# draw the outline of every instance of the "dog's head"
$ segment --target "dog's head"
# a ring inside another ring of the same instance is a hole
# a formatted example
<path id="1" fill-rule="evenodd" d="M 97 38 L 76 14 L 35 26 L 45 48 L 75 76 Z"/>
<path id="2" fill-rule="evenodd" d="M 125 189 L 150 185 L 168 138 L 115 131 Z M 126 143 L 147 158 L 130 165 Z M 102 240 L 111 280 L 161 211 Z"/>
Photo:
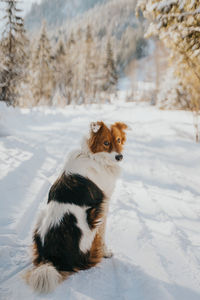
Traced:
<path id="1" fill-rule="evenodd" d="M 100 121 L 97 122 L 92 122 L 90 126 L 90 136 L 88 142 L 89 148 L 92 153 L 98 153 L 103 152 L 111 154 L 111 158 L 115 160 L 116 161 L 121 161 L 123 158 L 122 152 L 124 144 L 126 140 L 126 135 L 125 131 L 128 127 L 127 125 L 121 122 L 117 122 L 111 125 L 109 129 L 104 122 Z"/>

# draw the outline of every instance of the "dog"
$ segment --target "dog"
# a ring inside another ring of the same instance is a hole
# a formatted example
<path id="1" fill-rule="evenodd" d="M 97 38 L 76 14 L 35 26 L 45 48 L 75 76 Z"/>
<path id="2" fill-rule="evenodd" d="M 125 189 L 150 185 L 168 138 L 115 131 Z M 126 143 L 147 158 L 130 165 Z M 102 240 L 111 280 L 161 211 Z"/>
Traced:
<path id="1" fill-rule="evenodd" d="M 107 258 L 112 256 L 112 252 L 108 250 L 105 244 L 105 229 L 109 200 L 113 192 L 117 178 L 119 177 L 120 171 L 119 163 L 123 158 L 122 152 L 124 144 L 126 140 L 126 133 L 127 125 L 121 122 L 117 122 L 109 127 L 103 121 L 90 123 L 90 135 L 84 138 L 80 149 L 71 152 L 68 157 L 60 176 L 51 187 L 49 193 L 46 207 L 39 213 L 33 236 L 33 268 L 27 271 L 24 277 L 26 281 L 35 292 L 42 293 L 48 293 L 54 290 L 59 283 L 75 272 L 93 267 L 101 261 L 103 257 Z"/>

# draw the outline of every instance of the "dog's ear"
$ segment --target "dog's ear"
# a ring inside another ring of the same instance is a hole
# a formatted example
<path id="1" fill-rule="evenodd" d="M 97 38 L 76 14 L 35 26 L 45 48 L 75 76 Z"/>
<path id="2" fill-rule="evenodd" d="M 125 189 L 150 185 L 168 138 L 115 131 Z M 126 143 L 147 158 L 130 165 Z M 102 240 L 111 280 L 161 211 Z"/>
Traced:
<path id="1" fill-rule="evenodd" d="M 97 133 L 101 127 L 102 125 L 102 123 L 100 122 L 93 122 L 90 124 L 90 128 L 93 133 Z"/>
<path id="2" fill-rule="evenodd" d="M 113 125 L 115 126 L 119 129 L 121 130 L 125 130 L 129 128 L 128 127 L 125 123 L 121 122 L 117 122 Z"/>
<path id="3" fill-rule="evenodd" d="M 128 128 L 128 127 L 125 123 L 121 122 L 117 122 L 113 124 L 112 127 L 113 128 L 117 128 L 121 133 L 121 143 L 123 146 L 126 140 L 126 134 L 125 130 L 129 129 Z"/>

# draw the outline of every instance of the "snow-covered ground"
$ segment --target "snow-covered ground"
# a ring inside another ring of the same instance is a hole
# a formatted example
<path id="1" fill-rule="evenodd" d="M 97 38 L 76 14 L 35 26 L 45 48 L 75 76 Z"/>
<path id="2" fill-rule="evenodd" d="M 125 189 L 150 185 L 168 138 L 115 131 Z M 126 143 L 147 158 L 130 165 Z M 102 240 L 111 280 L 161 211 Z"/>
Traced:
<path id="1" fill-rule="evenodd" d="M 191 113 L 172 111 L 161 111 L 146 104 L 123 104 L 85 107 L 47 108 L 25 109 L 21 110 L 10 108 L 0 105 L 0 122 L 5 127 L 0 126 L 0 288 L 0 300 L 35 300 L 39 299 L 58 300 L 87 300 L 91 299 L 102 300 L 164 300 L 168 299 L 195 300 L 200 299 L 200 162 L 200 145 L 194 142 Z M 75 274 L 59 286 L 55 292 L 46 296 L 35 296 L 21 279 L 21 274 L 32 265 L 29 257 L 32 230 L 38 210 L 47 200 L 48 189 L 62 167 L 66 154 L 73 148 L 78 147 L 82 136 L 87 132 L 89 122 L 102 119 L 109 122 L 121 120 L 127 122 L 132 130 L 128 132 L 128 138 L 122 166 L 123 170 L 111 202 L 107 230 L 107 243 L 115 254 L 112 259 L 104 260 L 95 268 Z"/>

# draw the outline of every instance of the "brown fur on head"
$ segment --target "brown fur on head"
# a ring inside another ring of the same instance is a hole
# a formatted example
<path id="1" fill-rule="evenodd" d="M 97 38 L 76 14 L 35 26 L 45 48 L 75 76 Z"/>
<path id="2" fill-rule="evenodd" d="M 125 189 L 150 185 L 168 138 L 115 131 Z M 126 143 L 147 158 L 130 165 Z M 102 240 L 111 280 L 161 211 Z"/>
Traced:
<path id="1" fill-rule="evenodd" d="M 109 153 L 113 151 L 119 153 L 121 153 L 123 149 L 123 146 L 126 140 L 126 135 L 125 131 L 128 127 L 125 123 L 119 122 L 117 122 L 112 125 L 111 125 L 110 129 L 106 126 L 104 122 L 100 121 L 94 123 L 94 122 L 90 124 L 91 130 L 90 137 L 88 141 L 88 144 L 90 149 L 92 153 L 104 152 L 108 152 Z"/>
<path id="2" fill-rule="evenodd" d="M 111 133 L 115 141 L 116 146 L 117 150 L 116 152 L 121 153 L 122 149 L 123 151 L 123 146 L 125 143 L 126 139 L 126 135 L 125 131 L 128 127 L 125 123 L 119 122 L 117 122 L 111 126 Z M 120 139 L 120 144 L 119 142 Z"/>

